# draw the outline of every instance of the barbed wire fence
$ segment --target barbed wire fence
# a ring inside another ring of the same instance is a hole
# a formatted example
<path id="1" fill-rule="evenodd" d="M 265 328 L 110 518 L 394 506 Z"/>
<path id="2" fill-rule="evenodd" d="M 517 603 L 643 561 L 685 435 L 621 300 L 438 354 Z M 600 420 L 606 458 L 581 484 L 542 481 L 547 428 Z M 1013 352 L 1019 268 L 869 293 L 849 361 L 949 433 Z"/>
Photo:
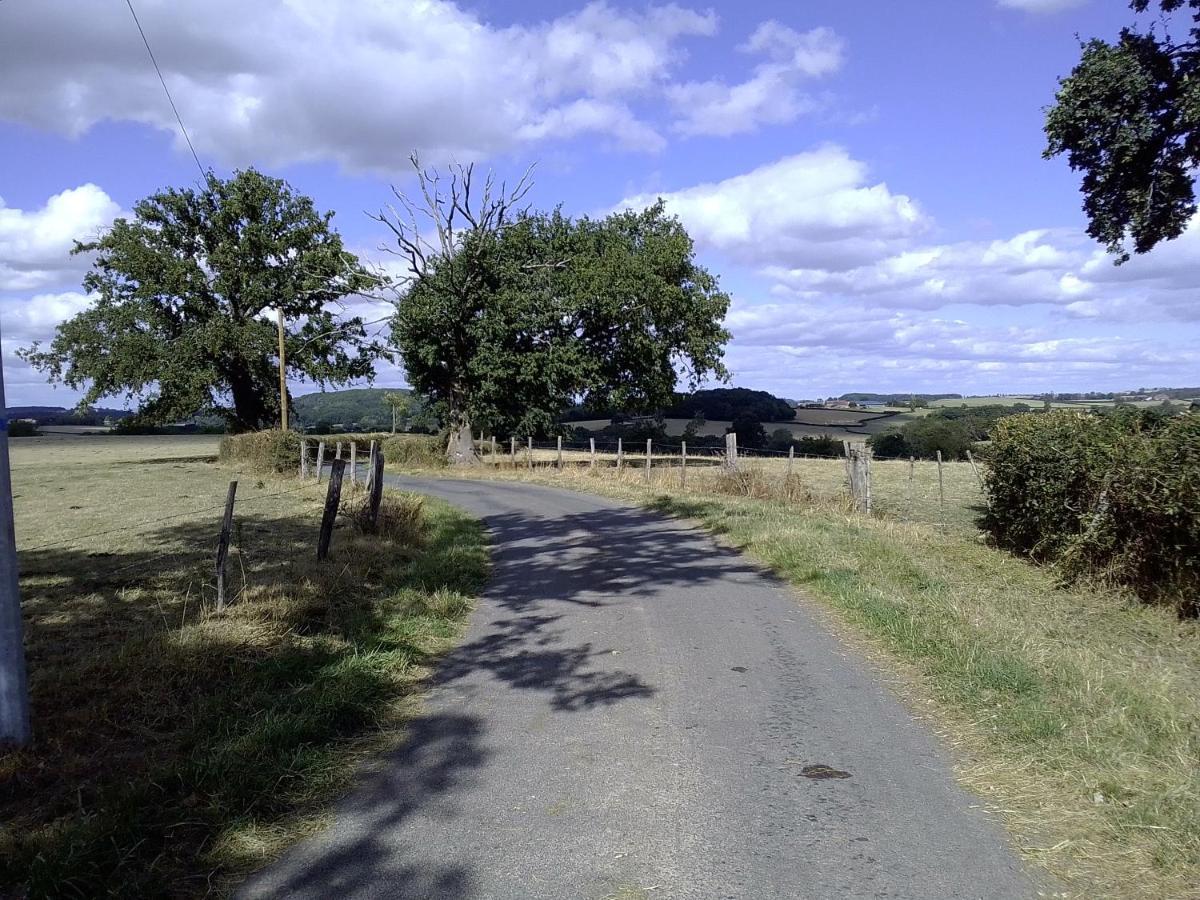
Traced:
<path id="1" fill-rule="evenodd" d="M 672 492 L 695 493 L 736 493 L 795 501 L 812 500 L 835 503 L 868 515 L 962 531 L 974 531 L 987 503 L 982 470 L 971 454 L 966 461 L 895 456 L 876 456 L 865 442 L 844 441 L 842 457 L 797 453 L 794 445 L 787 450 L 739 447 L 733 433 L 725 435 L 725 446 L 644 439 L 638 440 L 601 436 L 585 440 L 481 437 L 476 444 L 483 464 L 501 471 L 536 473 L 584 473 Z"/>

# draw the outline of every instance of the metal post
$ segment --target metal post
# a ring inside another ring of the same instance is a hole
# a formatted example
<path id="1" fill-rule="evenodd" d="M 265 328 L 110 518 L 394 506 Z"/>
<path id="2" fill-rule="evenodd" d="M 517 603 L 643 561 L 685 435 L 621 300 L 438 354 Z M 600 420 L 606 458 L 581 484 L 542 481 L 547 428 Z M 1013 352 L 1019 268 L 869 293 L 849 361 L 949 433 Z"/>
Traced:
<path id="1" fill-rule="evenodd" d="M 4 396 L 3 375 L 0 369 L 0 744 L 8 742 L 21 747 L 30 741 L 29 703 L 19 591 L 18 573 L 12 505 L 12 491 L 8 449 L 8 417 Z"/>

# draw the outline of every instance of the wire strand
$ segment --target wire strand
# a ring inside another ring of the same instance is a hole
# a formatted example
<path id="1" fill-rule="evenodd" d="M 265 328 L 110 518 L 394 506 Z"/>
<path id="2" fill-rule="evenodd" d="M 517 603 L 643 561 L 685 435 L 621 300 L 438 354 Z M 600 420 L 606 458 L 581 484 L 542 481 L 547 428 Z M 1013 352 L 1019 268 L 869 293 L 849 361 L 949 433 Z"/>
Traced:
<path id="1" fill-rule="evenodd" d="M 147 37 L 138 17 L 131 0 L 126 0 L 129 10 L 145 46 L 151 61 L 192 156 L 203 179 L 207 180 L 208 174 L 201 163 L 176 105 L 174 101 Z"/>

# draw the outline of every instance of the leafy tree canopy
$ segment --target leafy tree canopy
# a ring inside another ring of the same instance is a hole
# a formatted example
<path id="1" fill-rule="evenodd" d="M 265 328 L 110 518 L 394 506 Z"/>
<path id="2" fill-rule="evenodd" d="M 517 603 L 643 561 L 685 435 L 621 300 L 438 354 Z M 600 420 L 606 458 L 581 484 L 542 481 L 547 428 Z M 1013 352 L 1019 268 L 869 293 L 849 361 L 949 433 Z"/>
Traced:
<path id="1" fill-rule="evenodd" d="M 139 402 L 139 419 L 148 423 L 163 423 L 207 412 L 222 414 L 235 431 L 268 426 L 278 414 L 278 342 L 274 311 L 282 308 L 286 326 L 286 353 L 288 374 L 325 385 L 373 375 L 372 362 L 387 350 L 366 337 L 362 318 L 341 318 L 329 307 L 347 296 L 369 289 L 376 281 L 343 246 L 340 236 L 330 227 L 331 213 L 319 213 L 310 198 L 296 193 L 286 182 L 246 169 L 226 181 L 209 173 L 202 188 L 164 190 L 136 203 L 132 219 L 120 218 L 98 241 L 76 244 L 75 252 L 96 252 L 95 263 L 82 284 L 95 298 L 91 307 L 59 326 L 48 350 L 35 345 L 21 352 L 32 365 L 71 387 L 86 389 L 82 404 L 122 394 Z"/>
<path id="2" fill-rule="evenodd" d="M 1200 36 L 1200 0 L 1133 0 L 1129 6 L 1139 14 L 1155 6 L 1166 16 L 1185 8 L 1192 21 L 1185 37 L 1171 36 L 1168 25 L 1156 23 L 1143 33 L 1131 28 L 1122 29 L 1115 44 L 1094 38 L 1082 45 L 1082 59 L 1069 76 L 1061 80 L 1055 104 L 1048 110 L 1045 129 L 1048 139 L 1047 158 L 1065 154 L 1072 169 L 1082 172 L 1083 207 L 1089 219 L 1088 233 L 1117 255 L 1119 263 L 1127 260 L 1131 252 L 1144 253 L 1160 242 L 1180 235 L 1195 212 L 1194 171 L 1200 160 Z"/>
<path id="3" fill-rule="evenodd" d="M 661 203 L 643 211 L 572 220 L 561 214 L 522 212 L 508 219 L 504 210 L 471 218 L 472 226 L 432 253 L 410 253 L 415 274 L 392 323 L 393 342 L 401 354 L 410 385 L 441 403 L 455 434 L 466 435 L 473 426 L 501 435 L 552 432 L 562 411 L 578 400 L 592 408 L 616 408 L 632 412 L 652 411 L 671 401 L 680 373 L 692 388 L 706 376 L 728 377 L 721 360 L 728 335 L 721 325 L 730 301 L 713 276 L 694 262 L 692 241 L 678 220 L 666 214 Z M 460 459 L 470 454 L 469 442 L 451 437 L 450 456 Z"/>

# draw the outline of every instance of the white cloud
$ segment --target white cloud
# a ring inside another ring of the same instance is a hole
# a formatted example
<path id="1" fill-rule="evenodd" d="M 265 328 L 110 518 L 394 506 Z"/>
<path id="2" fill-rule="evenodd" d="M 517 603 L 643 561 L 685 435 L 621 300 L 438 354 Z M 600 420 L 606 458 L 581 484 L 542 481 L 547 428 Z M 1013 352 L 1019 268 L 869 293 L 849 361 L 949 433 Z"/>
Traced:
<path id="1" fill-rule="evenodd" d="M 634 150 L 657 149 L 663 140 L 631 111 L 627 101 L 664 88 L 683 53 L 681 39 L 714 34 L 717 18 L 672 4 L 635 12 L 596 2 L 547 22 L 528 26 L 496 27 L 447 0 L 396 3 L 389 0 L 280 0 L 250 4 L 235 0 L 143 2 L 140 17 L 195 145 L 203 156 L 238 165 L 333 160 L 352 170 L 396 171 L 415 147 L 431 160 L 453 155 L 473 159 L 515 148 L 524 143 L 598 133 Z M 140 122 L 175 133 L 178 129 L 132 22 L 109 5 L 41 0 L 37 3 L 5 4 L 0 12 L 0 56 L 5 62 L 5 77 L 0 82 L 0 117 L 76 137 L 104 119 Z"/>
<path id="2" fill-rule="evenodd" d="M 668 96 L 678 116 L 673 128 L 682 134 L 725 136 L 752 131 L 761 125 L 787 123 L 817 107 L 817 101 L 799 90 L 800 80 L 830 74 L 842 66 L 845 44 L 833 30 L 822 27 L 801 33 L 772 20 L 761 24 L 741 48 L 743 52 L 766 56 L 765 61 L 756 66 L 753 75 L 749 80 L 733 85 L 720 81 L 691 82 L 669 87 Z"/>
<path id="3" fill-rule="evenodd" d="M 119 205 L 97 186 L 89 183 L 51 196 L 41 209 L 27 211 L 9 207 L 0 198 L 0 291 L 28 291 L 75 281 L 87 266 L 86 260 L 69 255 L 75 241 L 93 238 L 120 213 Z"/>
<path id="4" fill-rule="evenodd" d="M 1036 14 L 1052 13 L 1083 5 L 1088 0 L 997 0 L 998 6 Z"/>
<path id="5" fill-rule="evenodd" d="M 869 184 L 866 164 L 851 158 L 842 147 L 830 145 L 792 156 L 731 178 L 662 194 L 670 213 L 677 214 L 700 245 L 720 251 L 738 262 L 799 268 L 819 267 L 834 271 L 863 265 L 897 251 L 923 230 L 927 222 L 915 202 L 906 196 L 892 193 L 884 183 Z M 640 195 L 623 200 L 619 207 L 644 207 L 655 200 L 655 195 Z"/>

